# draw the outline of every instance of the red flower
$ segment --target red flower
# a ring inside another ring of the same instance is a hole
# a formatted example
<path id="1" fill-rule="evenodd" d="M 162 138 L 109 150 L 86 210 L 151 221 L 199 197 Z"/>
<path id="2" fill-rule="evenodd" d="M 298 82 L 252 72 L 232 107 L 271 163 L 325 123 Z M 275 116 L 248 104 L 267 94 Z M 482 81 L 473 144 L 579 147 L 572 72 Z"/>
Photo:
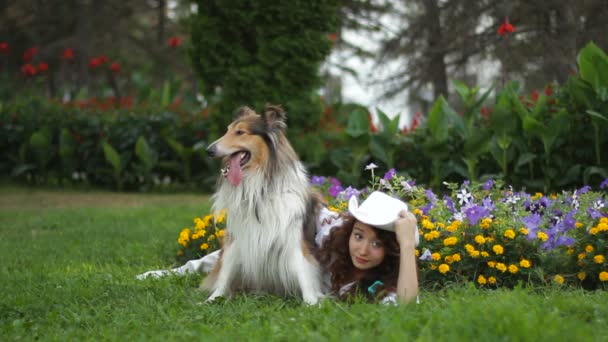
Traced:
<path id="1" fill-rule="evenodd" d="M 91 58 L 89 62 L 89 68 L 94 69 L 101 65 L 102 64 L 99 58 L 93 57 L 95 58 Z"/>
<path id="2" fill-rule="evenodd" d="M 115 62 L 111 63 L 111 64 L 109 68 L 112 73 L 116 74 L 120 73 L 121 69 L 121 67 L 119 63 Z"/>
<path id="3" fill-rule="evenodd" d="M 531 96 L 533 101 L 537 101 L 539 97 L 539 94 L 537 90 L 533 90 L 532 94 Z"/>
<path id="4" fill-rule="evenodd" d="M 368 119 L 370 131 L 373 133 L 375 133 L 379 130 L 378 129 L 373 122 L 373 120 L 371 115 L 372 114 L 368 112 Z"/>
<path id="5" fill-rule="evenodd" d="M 36 68 L 31 64 L 26 64 L 21 67 L 21 72 L 24 76 L 29 77 L 35 76 L 36 74 Z"/>
<path id="6" fill-rule="evenodd" d="M 171 47 L 176 47 L 180 45 L 181 43 L 181 38 L 177 37 L 172 37 L 168 39 L 167 44 Z"/>
<path id="7" fill-rule="evenodd" d="M 9 44 L 6 42 L 0 42 L 0 54 L 8 54 L 9 52 Z"/>
<path id="8" fill-rule="evenodd" d="M 47 71 L 49 67 L 48 64 L 49 63 L 39 63 L 38 66 L 38 71 L 41 73 L 43 73 Z"/>
<path id="9" fill-rule="evenodd" d="M 550 97 L 552 94 L 552 90 L 551 85 L 547 85 L 545 89 L 545 93 L 547 97 Z"/>
<path id="10" fill-rule="evenodd" d="M 331 33 L 327 35 L 327 38 L 333 43 L 335 43 L 337 41 L 338 37 L 337 33 Z"/>
<path id="11" fill-rule="evenodd" d="M 72 60 L 74 56 L 74 54 L 73 49 L 69 48 L 66 48 L 63 53 L 62 58 L 66 60 Z"/>
<path id="12" fill-rule="evenodd" d="M 99 63 L 102 64 L 106 63 L 108 61 L 108 57 L 106 55 L 102 55 L 98 57 Z"/>
<path id="13" fill-rule="evenodd" d="M 24 53 L 23 56 L 23 60 L 26 61 L 30 61 L 37 52 L 37 48 L 33 47 L 32 48 L 28 48 Z"/>
<path id="14" fill-rule="evenodd" d="M 514 32 L 515 32 L 515 27 L 509 22 L 508 18 L 505 18 L 505 21 L 502 23 L 497 32 L 499 36 L 505 36 Z"/>

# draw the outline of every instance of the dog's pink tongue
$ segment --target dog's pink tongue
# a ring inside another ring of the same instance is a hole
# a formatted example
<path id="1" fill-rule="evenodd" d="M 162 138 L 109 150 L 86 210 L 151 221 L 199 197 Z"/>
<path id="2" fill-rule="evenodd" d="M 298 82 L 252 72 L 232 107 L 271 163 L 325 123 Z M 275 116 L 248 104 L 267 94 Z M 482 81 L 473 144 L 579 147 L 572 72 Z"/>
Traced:
<path id="1" fill-rule="evenodd" d="M 227 176 L 228 180 L 230 181 L 233 186 L 238 186 L 242 180 L 242 172 L 240 164 L 240 154 L 237 154 L 230 159 L 229 168 L 229 172 Z"/>

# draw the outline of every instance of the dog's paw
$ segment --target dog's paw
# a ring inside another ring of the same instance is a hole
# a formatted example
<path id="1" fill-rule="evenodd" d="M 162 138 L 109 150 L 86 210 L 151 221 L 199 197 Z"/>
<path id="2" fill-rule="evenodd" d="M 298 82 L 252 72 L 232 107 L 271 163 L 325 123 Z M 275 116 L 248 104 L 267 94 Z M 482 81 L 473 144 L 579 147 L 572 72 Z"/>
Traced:
<path id="1" fill-rule="evenodd" d="M 318 305 L 323 297 L 322 295 L 318 295 L 316 296 L 305 296 L 303 299 L 304 303 L 305 303 L 308 305 Z"/>

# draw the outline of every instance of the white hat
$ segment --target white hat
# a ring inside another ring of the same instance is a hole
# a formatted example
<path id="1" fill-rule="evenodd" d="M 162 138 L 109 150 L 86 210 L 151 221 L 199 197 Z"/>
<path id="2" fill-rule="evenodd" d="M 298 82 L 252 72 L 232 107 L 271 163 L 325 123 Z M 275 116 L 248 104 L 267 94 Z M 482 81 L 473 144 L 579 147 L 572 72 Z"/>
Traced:
<path id="1" fill-rule="evenodd" d="M 358 221 L 380 229 L 395 232 L 394 224 L 395 220 L 399 217 L 399 213 L 404 210 L 408 210 L 407 204 L 380 191 L 374 191 L 366 198 L 360 207 L 356 196 L 352 196 L 349 201 L 349 211 Z"/>

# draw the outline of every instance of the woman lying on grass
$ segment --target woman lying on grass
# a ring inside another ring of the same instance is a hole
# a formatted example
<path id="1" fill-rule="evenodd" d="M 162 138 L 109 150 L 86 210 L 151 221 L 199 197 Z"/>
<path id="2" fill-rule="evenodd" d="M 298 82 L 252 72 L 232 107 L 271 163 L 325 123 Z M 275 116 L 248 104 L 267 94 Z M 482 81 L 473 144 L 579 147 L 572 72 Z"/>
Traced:
<path id="1" fill-rule="evenodd" d="M 358 294 L 373 302 L 390 303 L 407 303 L 418 296 L 418 286 L 415 247 L 418 242 L 418 234 L 415 215 L 407 211 L 407 204 L 380 192 L 374 192 L 359 206 L 355 196 L 350 199 L 348 212 L 339 214 L 323 208 L 319 215 L 315 241 L 318 246 L 316 255 L 325 273 L 325 292 L 342 300 L 353 300 Z M 187 262 L 184 266 L 168 271 L 151 271 L 137 276 L 142 279 L 148 276 L 159 276 L 167 274 L 182 274 L 192 272 L 208 272 L 212 270 L 219 256 L 220 251 L 215 251 L 200 259 Z"/>

